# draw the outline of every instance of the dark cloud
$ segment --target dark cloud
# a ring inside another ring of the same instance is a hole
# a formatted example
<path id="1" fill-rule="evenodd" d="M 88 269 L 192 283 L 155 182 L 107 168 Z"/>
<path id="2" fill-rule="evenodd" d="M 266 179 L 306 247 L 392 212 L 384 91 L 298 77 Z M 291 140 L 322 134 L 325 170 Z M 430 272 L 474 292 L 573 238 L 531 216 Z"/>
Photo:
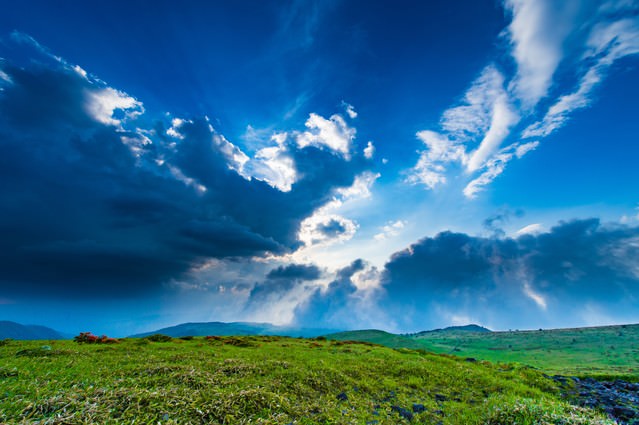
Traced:
<path id="1" fill-rule="evenodd" d="M 0 44 L 1 68 L 11 81 L 0 80 L 0 233 L 0 286 L 5 294 L 40 294 L 44 296 L 79 297 L 98 295 L 114 297 L 160 288 L 162 282 L 185 277 L 190 270 L 213 258 L 246 257 L 285 253 L 299 246 L 296 235 L 301 220 L 332 198 L 334 188 L 352 185 L 355 175 L 363 170 L 364 160 L 356 157 L 349 163 L 336 155 L 311 147 L 298 150 L 291 139 L 288 143 L 300 176 L 289 192 L 282 192 L 259 180 L 246 178 L 233 169 L 231 145 L 202 118 L 194 118 L 179 127 L 182 139 L 166 136 L 167 124 L 142 117 L 127 117 L 127 110 L 112 109 L 129 97 L 82 73 L 62 60 L 55 59 L 29 38 L 19 38 L 19 48 L 7 42 Z M 15 63 L 6 58 L 17 52 L 22 56 Z"/>
<path id="2" fill-rule="evenodd" d="M 399 331 L 416 331 L 462 323 L 479 322 L 495 329 L 551 327 L 612 322 L 637 321 L 636 306 L 639 301 L 639 228 L 603 224 L 596 218 L 561 223 L 546 233 L 516 237 L 477 237 L 461 233 L 445 232 L 421 240 L 406 249 L 394 254 L 381 272 L 358 260 L 338 271 L 329 286 L 312 288 L 313 293 L 295 310 L 295 322 L 300 325 L 319 323 L 336 328 L 360 328 L 377 327 Z M 354 280 L 356 273 L 359 279 L 378 282 L 378 286 L 359 287 Z"/>
<path id="3" fill-rule="evenodd" d="M 513 210 L 505 208 L 487 218 L 482 222 L 483 226 L 492 236 L 497 237 L 502 237 L 506 235 L 505 231 L 503 230 L 503 226 L 509 222 L 512 217 L 520 218 L 524 216 L 524 211 L 520 209 Z"/>
<path id="4" fill-rule="evenodd" d="M 345 233 L 347 230 L 344 224 L 339 221 L 331 218 L 328 222 L 324 223 L 320 223 L 317 227 L 317 231 L 324 235 L 328 239 L 333 239 Z"/>
<path id="5" fill-rule="evenodd" d="M 272 280 L 278 279 L 303 280 L 303 281 L 316 280 L 321 276 L 321 269 L 315 265 L 299 264 L 290 264 L 285 266 L 280 266 L 270 271 L 267 275 L 267 279 Z"/>
<path id="6" fill-rule="evenodd" d="M 386 265 L 381 279 L 387 295 L 384 301 L 403 327 L 415 330 L 450 323 L 453 317 L 482 321 L 498 328 L 517 327 L 565 323 L 587 323 L 589 312 L 596 310 L 613 318 L 631 311 L 639 296 L 639 271 L 636 265 L 639 237 L 639 228 L 602 225 L 598 219 L 565 222 L 542 234 L 522 236 L 518 238 L 481 238 L 458 233 L 444 232 L 432 238 L 425 238 L 403 251 L 396 253 Z"/>
<path id="7" fill-rule="evenodd" d="M 379 288 L 359 289 L 353 280 L 354 275 L 359 272 L 377 275 L 377 269 L 371 268 L 363 259 L 357 259 L 347 266 L 337 271 L 335 278 L 326 288 L 314 288 L 312 294 L 296 308 L 294 321 L 296 325 L 314 327 L 319 323 L 329 327 L 345 329 L 357 328 L 363 326 L 380 326 L 385 316 L 383 310 L 376 305 L 377 296 L 381 292 Z"/>

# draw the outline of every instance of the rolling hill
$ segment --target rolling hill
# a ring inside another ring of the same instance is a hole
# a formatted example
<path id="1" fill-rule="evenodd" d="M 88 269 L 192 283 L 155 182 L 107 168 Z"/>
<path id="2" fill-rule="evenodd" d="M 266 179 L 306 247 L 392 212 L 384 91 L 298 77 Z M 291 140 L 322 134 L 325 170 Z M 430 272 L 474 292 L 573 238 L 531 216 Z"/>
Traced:
<path id="1" fill-rule="evenodd" d="M 335 329 L 318 329 L 278 326 L 266 323 L 232 322 L 228 323 L 224 322 L 197 322 L 195 323 L 186 323 L 134 335 L 130 336 L 132 338 L 140 338 L 155 334 L 161 334 L 174 337 L 195 336 L 204 336 L 211 335 L 222 336 L 271 335 L 299 337 L 314 337 L 325 334 L 335 332 Z"/>
<path id="2" fill-rule="evenodd" d="M 539 368 L 549 373 L 560 373 L 580 376 L 593 375 L 624 377 L 636 380 L 639 369 L 639 324 L 611 326 L 562 329 L 493 332 L 465 327 L 454 327 L 402 336 L 375 330 L 342 332 L 338 334 L 328 335 L 328 339 L 353 340 L 371 342 L 394 348 L 422 349 L 436 353 L 468 357 L 497 362 L 514 362 Z"/>

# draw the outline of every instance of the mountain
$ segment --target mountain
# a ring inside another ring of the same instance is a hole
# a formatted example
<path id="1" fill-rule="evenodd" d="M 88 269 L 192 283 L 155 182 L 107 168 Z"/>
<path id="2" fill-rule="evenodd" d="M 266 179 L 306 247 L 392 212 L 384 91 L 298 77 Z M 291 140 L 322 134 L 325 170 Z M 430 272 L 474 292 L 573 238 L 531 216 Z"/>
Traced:
<path id="1" fill-rule="evenodd" d="M 415 334 L 411 334 L 411 336 L 417 336 L 432 333 L 443 333 L 466 332 L 493 332 L 489 329 L 475 324 L 468 324 L 470 325 L 456 326 L 451 326 L 444 328 L 440 328 L 432 330 L 424 331 L 419 332 Z"/>
<path id="2" fill-rule="evenodd" d="M 24 325 L 10 321 L 0 321 L 0 339 L 9 338 L 17 340 L 38 340 L 65 339 L 65 336 L 61 333 L 48 327 L 36 325 Z"/>
<path id="3" fill-rule="evenodd" d="M 162 334 L 174 337 L 193 336 L 203 336 L 212 335 L 221 336 L 262 335 L 271 335 L 299 337 L 314 337 L 338 331 L 335 329 L 326 329 L 304 328 L 285 326 L 278 326 L 266 323 L 233 322 L 229 323 L 223 322 L 201 322 L 199 323 L 186 323 L 160 329 L 154 331 L 137 334 L 130 336 L 132 338 L 140 338 L 155 334 Z"/>
<path id="4" fill-rule="evenodd" d="M 390 333 L 384 331 L 371 329 L 373 330 L 365 330 L 347 331 L 325 335 L 326 339 L 344 341 L 358 341 L 369 342 L 393 348 L 407 348 L 416 349 L 425 348 L 422 344 L 407 337 Z"/>

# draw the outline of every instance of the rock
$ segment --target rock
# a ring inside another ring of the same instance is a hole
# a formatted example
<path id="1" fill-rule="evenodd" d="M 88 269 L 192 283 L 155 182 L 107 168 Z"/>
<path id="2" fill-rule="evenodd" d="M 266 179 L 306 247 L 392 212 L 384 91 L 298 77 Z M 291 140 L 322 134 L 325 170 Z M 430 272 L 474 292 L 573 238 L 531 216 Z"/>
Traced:
<path id="1" fill-rule="evenodd" d="M 342 392 L 337 395 L 337 399 L 340 401 L 348 401 L 348 397 L 346 393 L 344 392 Z"/>
<path id="2" fill-rule="evenodd" d="M 447 401 L 448 399 L 449 398 L 444 395 L 440 394 L 435 394 L 435 399 L 438 403 L 439 402 Z"/>
<path id="3" fill-rule="evenodd" d="M 398 412 L 399 416 L 406 419 L 410 421 L 411 420 L 413 419 L 413 413 L 406 409 L 392 404 L 391 408 L 392 410 Z"/>
<path id="4" fill-rule="evenodd" d="M 426 411 L 426 409 L 424 405 L 422 404 L 418 404 L 414 403 L 412 407 L 414 413 L 420 413 Z"/>
<path id="5" fill-rule="evenodd" d="M 464 359 L 466 360 L 464 361 L 473 363 L 477 362 L 477 359 L 472 357 L 468 357 Z"/>

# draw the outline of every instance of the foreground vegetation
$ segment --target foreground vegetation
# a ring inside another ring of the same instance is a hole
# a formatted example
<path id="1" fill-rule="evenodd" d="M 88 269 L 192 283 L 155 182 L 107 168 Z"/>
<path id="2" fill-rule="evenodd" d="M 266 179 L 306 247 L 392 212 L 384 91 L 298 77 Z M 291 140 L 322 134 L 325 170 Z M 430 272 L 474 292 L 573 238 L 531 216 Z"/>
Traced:
<path id="1" fill-rule="evenodd" d="M 128 339 L 109 344 L 92 344 L 67 341 L 10 341 L 0 346 L 0 423 L 76 424 L 97 423 L 145 423 L 174 424 L 197 423 L 232 424 L 390 424 L 407 423 L 446 424 L 613 424 L 593 410 L 570 406 L 560 399 L 558 384 L 532 368 L 472 361 L 451 356 L 351 342 L 267 337 L 219 337 L 174 339 L 157 337 L 148 339 Z"/>

